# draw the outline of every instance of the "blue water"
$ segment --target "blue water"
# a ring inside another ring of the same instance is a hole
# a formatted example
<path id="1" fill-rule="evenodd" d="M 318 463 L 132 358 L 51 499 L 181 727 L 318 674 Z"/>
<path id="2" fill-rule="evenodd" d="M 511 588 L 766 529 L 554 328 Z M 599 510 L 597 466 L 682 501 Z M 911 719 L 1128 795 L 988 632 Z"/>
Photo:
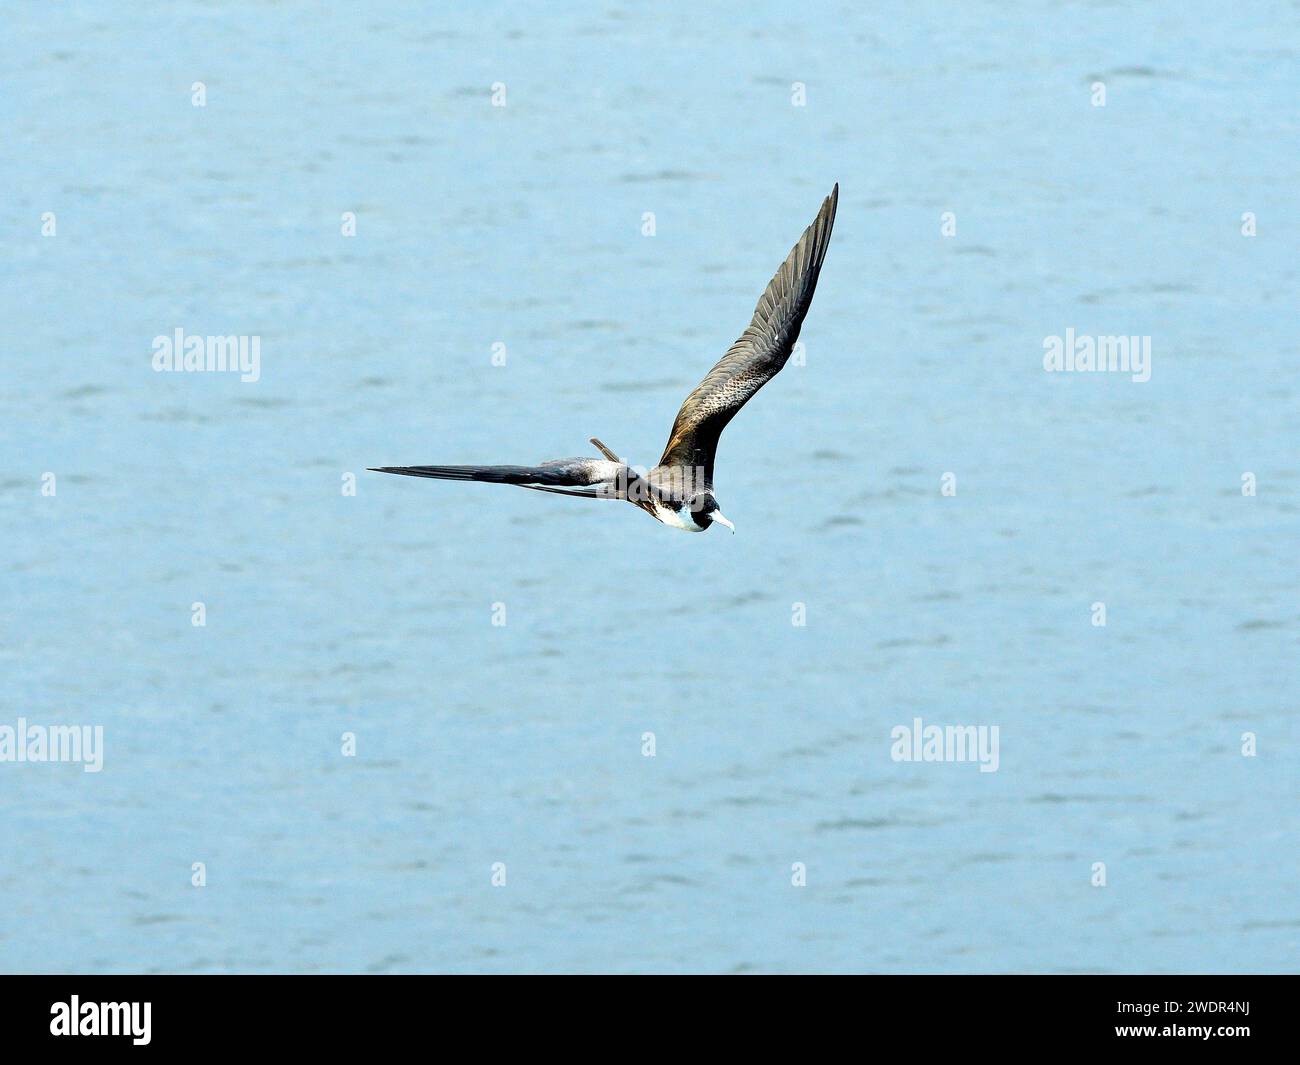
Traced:
<path id="1" fill-rule="evenodd" d="M 1295 971 L 1300 953 L 1297 661 L 1300 639 L 1297 270 L 1300 14 L 1292 3 L 821 5 L 731 5 L 332 5 L 11 5 L 0 50 L 0 239 L 6 280 L 0 291 L 0 721 L 103 725 L 105 766 L 0 763 L 0 968 L 12 971 L 934 971 Z M 627 505 L 365 474 L 378 464 L 534 461 L 589 452 L 593 434 L 636 463 L 656 460 L 679 402 L 743 328 L 762 287 L 837 180 L 840 217 L 804 338 L 807 365 L 790 365 L 726 430 L 716 493 L 739 535 L 674 533 Z M 1043 372 L 1043 340 L 1065 332 L 1151 336 L 1152 378 Z M 175 330 L 261 337 L 260 377 L 152 371 L 152 341 Z M 1000 766 L 894 762 L 889 731 L 914 720 L 999 727 Z"/>

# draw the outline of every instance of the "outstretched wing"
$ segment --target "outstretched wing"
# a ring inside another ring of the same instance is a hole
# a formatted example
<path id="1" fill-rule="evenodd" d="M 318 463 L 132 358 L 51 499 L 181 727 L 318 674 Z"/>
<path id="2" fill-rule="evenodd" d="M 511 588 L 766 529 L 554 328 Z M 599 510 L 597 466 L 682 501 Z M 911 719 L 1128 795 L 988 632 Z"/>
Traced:
<path id="1" fill-rule="evenodd" d="M 676 417 L 660 466 L 704 468 L 706 484 L 712 486 L 714 461 L 720 434 L 739 409 L 768 381 L 780 371 L 788 359 L 809 308 L 829 242 L 838 200 L 838 183 L 759 299 L 750 325 L 692 393 L 686 399 Z"/>
<path id="2" fill-rule="evenodd" d="M 543 463 L 538 466 L 517 466 L 445 465 L 371 468 L 372 472 L 438 479 L 510 484 L 532 489 L 588 498 L 620 498 L 617 489 L 621 474 L 626 481 L 625 467 L 620 463 L 591 458 L 570 458 Z"/>

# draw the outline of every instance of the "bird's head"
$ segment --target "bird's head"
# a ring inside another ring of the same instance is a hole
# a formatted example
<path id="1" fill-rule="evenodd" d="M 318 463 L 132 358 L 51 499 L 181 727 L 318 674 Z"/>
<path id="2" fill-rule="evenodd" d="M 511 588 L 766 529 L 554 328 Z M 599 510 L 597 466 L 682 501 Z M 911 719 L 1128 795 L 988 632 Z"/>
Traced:
<path id="1" fill-rule="evenodd" d="M 693 497 L 690 506 L 692 517 L 696 524 L 706 530 L 714 521 L 729 528 L 734 535 L 736 526 L 720 512 L 718 502 L 710 490 L 699 493 Z"/>

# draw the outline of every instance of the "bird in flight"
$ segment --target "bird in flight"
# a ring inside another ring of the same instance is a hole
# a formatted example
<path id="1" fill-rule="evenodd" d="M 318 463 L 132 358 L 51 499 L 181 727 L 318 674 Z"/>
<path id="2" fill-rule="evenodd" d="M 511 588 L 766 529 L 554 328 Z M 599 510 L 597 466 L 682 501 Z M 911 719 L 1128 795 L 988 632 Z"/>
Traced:
<path id="1" fill-rule="evenodd" d="M 713 490 L 714 465 L 720 434 L 743 405 L 783 368 L 790 355 L 808 311 L 827 250 L 836 213 L 838 183 L 760 297 L 749 326 L 681 405 L 659 464 L 646 472 L 629 466 L 595 437 L 591 441 L 604 458 L 578 457 L 548 461 L 536 466 L 435 465 L 370 468 L 375 472 L 436 479 L 509 484 L 540 491 L 593 499 L 616 499 L 631 502 L 667 526 L 698 533 L 717 523 L 735 532 L 734 524 L 722 514 Z"/>

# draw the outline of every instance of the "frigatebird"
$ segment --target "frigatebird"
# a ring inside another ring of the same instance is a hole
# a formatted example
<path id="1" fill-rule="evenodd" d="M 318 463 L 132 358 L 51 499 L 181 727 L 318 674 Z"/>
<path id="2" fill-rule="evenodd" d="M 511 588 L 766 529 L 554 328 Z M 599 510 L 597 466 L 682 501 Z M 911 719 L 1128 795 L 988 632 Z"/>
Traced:
<path id="1" fill-rule="evenodd" d="M 720 512 L 713 490 L 714 465 L 720 434 L 742 406 L 786 365 L 811 303 L 832 232 L 838 199 L 838 183 L 770 282 L 757 304 L 750 325 L 681 405 L 659 464 L 647 472 L 630 467 L 595 437 L 590 440 L 604 458 L 580 457 L 547 461 L 537 466 L 434 465 L 372 468 L 372 472 L 438 479 L 510 484 L 535 490 L 585 498 L 627 500 L 668 526 L 698 533 L 719 522 L 735 532 L 735 525 Z"/>

